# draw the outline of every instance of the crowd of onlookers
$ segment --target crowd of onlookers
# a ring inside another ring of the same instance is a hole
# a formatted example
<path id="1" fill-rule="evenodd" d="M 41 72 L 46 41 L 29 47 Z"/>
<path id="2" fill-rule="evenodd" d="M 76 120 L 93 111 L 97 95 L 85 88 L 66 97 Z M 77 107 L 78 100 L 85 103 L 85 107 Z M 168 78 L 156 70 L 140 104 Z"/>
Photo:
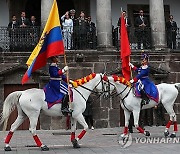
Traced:
<path id="1" fill-rule="evenodd" d="M 96 30 L 95 23 L 92 22 L 90 16 L 86 17 L 84 12 L 82 10 L 78 18 L 76 18 L 76 12 L 73 8 L 72 10 L 68 11 L 60 18 L 61 20 L 61 25 L 64 43 L 65 49 L 95 49 L 96 47 Z M 36 21 L 36 17 L 33 15 L 29 18 L 31 19 L 26 18 L 26 14 L 25 11 L 21 11 L 21 16 L 18 20 L 15 15 L 13 15 L 11 20 L 9 24 L 8 23 L 8 28 L 10 39 L 10 45 L 14 45 L 15 42 L 17 42 L 18 33 L 25 36 L 25 31 L 27 34 L 27 30 L 29 30 L 28 35 L 28 39 L 35 38 L 37 43 L 37 38 L 39 37 L 37 31 L 35 34 L 36 28 L 41 25 Z"/>
<path id="2" fill-rule="evenodd" d="M 61 17 L 62 29 L 64 41 L 65 48 L 68 49 L 95 49 L 96 47 L 96 31 L 95 22 L 94 24 L 91 20 L 91 16 L 86 17 L 84 11 L 81 11 L 79 16 L 80 17 L 76 18 L 76 12 L 73 8 L 72 10 L 68 11 Z"/>
<path id="3" fill-rule="evenodd" d="M 31 19 L 26 18 L 26 14 L 25 11 L 22 11 L 19 19 L 17 19 L 16 15 L 12 15 L 11 21 L 9 22 L 8 27 L 9 34 L 10 40 L 10 50 L 17 50 L 24 49 L 28 47 L 34 48 L 34 47 L 37 43 L 39 38 L 40 26 L 38 22 L 37 23 L 36 18 L 33 14 L 30 18 Z"/>
<path id="4" fill-rule="evenodd" d="M 71 50 L 84 49 L 96 49 L 97 43 L 96 32 L 96 28 L 95 23 L 91 21 L 91 16 L 86 16 L 84 12 L 85 11 L 81 11 L 79 15 L 80 16 L 76 15 L 76 12 L 73 8 L 65 13 L 62 17 L 60 17 L 61 21 L 62 31 L 65 49 Z M 19 19 L 17 19 L 15 15 L 12 15 L 12 19 L 8 25 L 8 29 L 10 38 L 10 46 L 16 46 L 17 42 L 22 42 L 20 37 L 25 38 L 24 41 L 28 43 L 28 40 L 32 41 L 32 47 L 37 43 L 39 38 L 40 32 L 40 23 L 36 22 L 36 18 L 33 14 L 30 19 L 26 18 L 26 14 L 23 10 Z M 130 42 L 131 49 L 145 49 L 151 48 L 151 38 L 150 25 L 148 19 L 143 10 L 139 10 L 139 15 L 135 18 L 133 27 L 131 21 L 127 16 L 126 11 L 123 11 L 124 15 L 125 23 L 127 30 Z M 167 47 L 171 49 L 177 49 L 176 43 L 177 44 L 176 40 L 177 32 L 178 28 L 176 23 L 173 19 L 172 15 L 169 16 L 169 21 L 166 22 Z M 112 32 L 113 45 L 119 47 L 119 31 L 115 31 L 113 27 Z M 121 18 L 120 17 L 117 24 L 117 29 L 118 27 L 120 31 L 121 22 Z M 132 41 L 132 35 L 136 39 Z M 135 48 L 133 46 L 133 44 L 137 44 Z M 29 29 L 29 31 L 26 30 Z"/>
<path id="5" fill-rule="evenodd" d="M 134 41 L 137 42 L 137 49 L 146 49 L 151 48 L 151 31 L 149 21 L 147 17 L 147 15 L 144 15 L 144 11 L 141 9 L 139 12 L 138 16 L 135 18 L 134 22 L 134 26 L 132 26 L 132 22 L 130 20 L 127 16 L 126 11 L 123 11 L 125 21 L 125 25 L 126 25 L 129 38 L 130 39 L 132 39 L 131 36 L 135 36 L 137 40 L 138 41 Z M 176 43 L 177 30 L 178 30 L 177 24 L 173 19 L 173 15 L 170 15 L 168 20 L 165 25 L 166 31 L 167 47 L 171 49 L 175 49 L 177 48 Z M 121 25 L 121 16 L 118 21 L 117 27 L 118 25 L 119 29 Z M 133 33 L 132 31 L 133 29 Z M 134 42 L 133 40 L 132 42 Z"/>

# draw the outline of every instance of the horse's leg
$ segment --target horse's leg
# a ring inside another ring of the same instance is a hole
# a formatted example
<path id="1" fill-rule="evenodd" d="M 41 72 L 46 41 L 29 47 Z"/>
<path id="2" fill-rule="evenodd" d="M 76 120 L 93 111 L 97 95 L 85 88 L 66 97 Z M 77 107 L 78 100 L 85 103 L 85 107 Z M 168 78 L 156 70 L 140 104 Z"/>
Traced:
<path id="1" fill-rule="evenodd" d="M 5 139 L 5 144 L 6 144 L 4 148 L 5 151 L 11 151 L 11 149 L 9 143 L 13 135 L 13 134 L 17 129 L 24 121 L 27 117 L 19 106 L 17 106 L 18 114 L 18 116 L 14 123 L 12 124 L 9 132 Z"/>
<path id="2" fill-rule="evenodd" d="M 50 149 L 45 145 L 43 145 L 36 133 L 36 128 L 38 120 L 38 119 L 40 112 L 38 111 L 39 112 L 35 112 L 29 116 L 28 115 L 30 122 L 30 128 L 29 129 L 31 133 L 33 136 L 34 140 L 39 148 L 40 146 L 42 151 L 47 151 Z"/>
<path id="3" fill-rule="evenodd" d="M 171 105 L 164 105 L 164 106 L 170 117 L 170 119 L 167 124 L 165 130 L 164 134 L 166 138 L 169 134 L 169 129 L 172 124 L 174 124 L 174 132 L 169 136 L 172 137 L 176 137 L 176 133 L 178 130 L 177 126 L 177 122 L 176 115 L 173 109 L 173 106 Z"/>
<path id="4" fill-rule="evenodd" d="M 73 139 L 74 141 L 75 137 L 75 134 L 77 122 L 77 120 L 73 118 L 71 118 L 71 143 Z"/>
<path id="5" fill-rule="evenodd" d="M 126 110 L 124 110 L 125 120 L 125 125 L 123 134 L 120 136 L 123 137 L 128 134 L 128 128 L 130 116 L 130 112 Z"/>
<path id="6" fill-rule="evenodd" d="M 80 148 L 79 144 L 78 143 L 79 140 L 82 139 L 86 132 L 88 128 L 88 126 L 85 120 L 83 115 L 81 114 L 79 114 L 76 118 L 80 125 L 82 125 L 84 129 L 83 129 L 76 139 L 72 140 L 73 146 L 75 148 Z"/>
<path id="7" fill-rule="evenodd" d="M 133 110 L 134 122 L 135 128 L 141 133 L 147 136 L 150 136 L 150 133 L 148 131 L 144 131 L 144 129 L 139 126 L 139 119 L 140 111 Z"/>

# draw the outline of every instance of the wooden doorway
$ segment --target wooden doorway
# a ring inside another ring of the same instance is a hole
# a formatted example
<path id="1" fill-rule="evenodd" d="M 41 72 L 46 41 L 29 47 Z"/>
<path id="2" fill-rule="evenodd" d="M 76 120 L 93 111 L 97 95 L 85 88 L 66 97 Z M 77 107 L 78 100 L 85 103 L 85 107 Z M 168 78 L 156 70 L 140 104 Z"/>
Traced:
<path id="1" fill-rule="evenodd" d="M 17 84 L 5 84 L 4 87 L 4 97 L 5 99 L 8 95 L 9 94 L 15 91 L 22 90 L 24 90 L 32 88 L 37 88 L 39 87 L 38 84 L 26 84 L 22 86 L 23 85 Z M 16 110 L 12 112 L 9 118 L 7 128 L 6 130 L 10 130 L 11 125 L 12 125 L 17 117 L 17 109 L 14 109 Z M 21 126 L 17 129 L 20 130 L 28 130 L 29 128 L 29 119 L 26 119 Z M 40 121 L 38 120 L 37 128 L 35 129 L 40 129 Z"/>

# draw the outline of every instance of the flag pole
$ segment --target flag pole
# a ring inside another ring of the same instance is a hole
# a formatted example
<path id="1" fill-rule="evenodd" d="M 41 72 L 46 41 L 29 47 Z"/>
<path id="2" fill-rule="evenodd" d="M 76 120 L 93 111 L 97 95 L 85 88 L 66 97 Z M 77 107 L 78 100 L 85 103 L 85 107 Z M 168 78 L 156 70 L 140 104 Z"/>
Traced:
<path id="1" fill-rule="evenodd" d="M 67 70 L 66 75 L 68 87 L 68 91 L 69 101 L 69 107 L 72 111 L 72 105 L 71 98 L 70 93 L 71 95 L 70 91 L 69 80 L 69 70 Z M 64 52 L 64 60 L 65 66 L 67 66 L 67 62 L 66 55 Z"/>

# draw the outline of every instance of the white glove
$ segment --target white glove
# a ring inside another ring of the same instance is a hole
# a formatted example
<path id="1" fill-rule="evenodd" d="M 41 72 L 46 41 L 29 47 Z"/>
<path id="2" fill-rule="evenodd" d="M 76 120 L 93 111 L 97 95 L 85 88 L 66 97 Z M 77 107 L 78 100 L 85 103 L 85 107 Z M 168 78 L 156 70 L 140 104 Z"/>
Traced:
<path id="1" fill-rule="evenodd" d="M 135 66 L 131 63 L 129 63 L 129 66 L 132 68 Z"/>
<path id="2" fill-rule="evenodd" d="M 134 82 L 133 78 L 132 80 L 131 78 L 130 83 L 133 84 Z"/>
<path id="3" fill-rule="evenodd" d="M 69 70 L 68 66 L 65 66 L 62 70 L 63 74 L 64 73 Z"/>

